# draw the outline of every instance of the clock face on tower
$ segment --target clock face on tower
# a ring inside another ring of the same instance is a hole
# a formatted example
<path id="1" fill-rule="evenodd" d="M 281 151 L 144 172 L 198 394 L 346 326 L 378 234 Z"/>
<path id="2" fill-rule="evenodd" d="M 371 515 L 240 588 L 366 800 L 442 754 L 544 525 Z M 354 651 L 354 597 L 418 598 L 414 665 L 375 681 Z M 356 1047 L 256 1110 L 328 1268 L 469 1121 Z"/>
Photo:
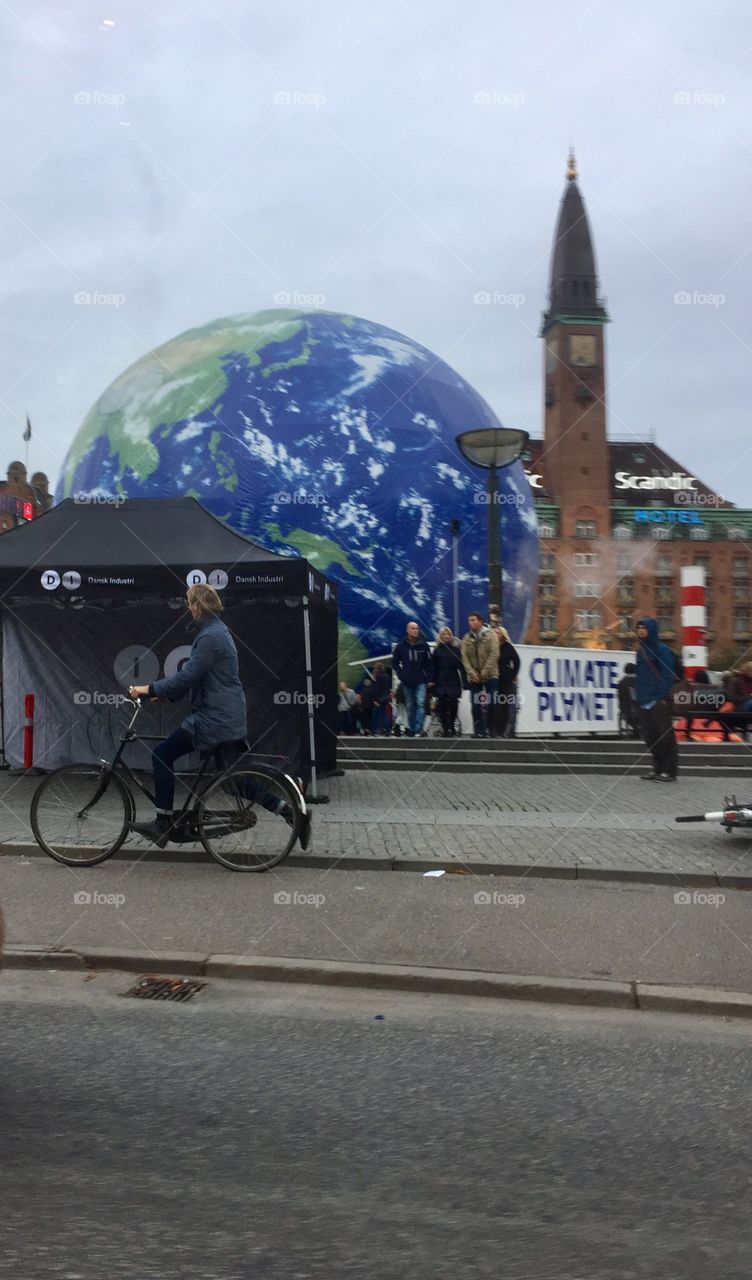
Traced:
<path id="1" fill-rule="evenodd" d="M 596 341 L 594 335 L 578 335 L 574 334 L 569 337 L 569 358 L 572 365 L 583 367 L 593 367 L 596 363 Z"/>

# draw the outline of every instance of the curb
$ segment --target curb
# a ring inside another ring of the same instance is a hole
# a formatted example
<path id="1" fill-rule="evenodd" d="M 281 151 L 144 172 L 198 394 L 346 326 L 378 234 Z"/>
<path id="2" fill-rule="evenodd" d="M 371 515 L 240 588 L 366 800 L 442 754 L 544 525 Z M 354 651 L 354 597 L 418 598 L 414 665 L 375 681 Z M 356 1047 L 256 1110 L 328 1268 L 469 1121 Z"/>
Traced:
<path id="1" fill-rule="evenodd" d="M 290 983 L 433 994 L 446 994 L 588 1008 L 624 1009 L 743 1018 L 752 1018 L 752 993 L 706 988 L 589 979 L 561 978 L 410 966 L 344 963 L 324 960 L 165 951 L 159 955 L 131 950 L 90 947 L 81 950 L 18 946 L 7 949 L 4 959 L 6 969 L 83 971 L 91 969 L 146 973 L 174 973 L 220 979 Z"/>
<path id="2" fill-rule="evenodd" d="M 520 864 L 476 862 L 470 859 L 428 861 L 408 857 L 402 858 L 376 857 L 369 859 L 343 855 L 326 855 L 291 853 L 284 861 L 284 866 L 310 870 L 380 871 L 423 873 L 429 870 L 442 869 L 448 874 L 492 875 L 516 878 L 551 879 L 589 882 L 616 882 L 651 885 L 673 885 L 687 888 L 752 890 L 752 874 L 742 875 L 718 871 L 676 870 L 655 870 L 628 868 L 598 868 L 583 864 L 548 865 L 541 863 Z M 209 855 L 201 851 L 187 852 L 176 849 L 159 850 L 151 847 L 140 852 L 137 859 L 131 856 L 134 850 L 120 850 L 108 861 L 115 862 L 133 861 L 190 865 L 216 865 Z M 31 843 L 9 842 L 0 844 L 0 856 L 46 857 L 43 850 Z"/>

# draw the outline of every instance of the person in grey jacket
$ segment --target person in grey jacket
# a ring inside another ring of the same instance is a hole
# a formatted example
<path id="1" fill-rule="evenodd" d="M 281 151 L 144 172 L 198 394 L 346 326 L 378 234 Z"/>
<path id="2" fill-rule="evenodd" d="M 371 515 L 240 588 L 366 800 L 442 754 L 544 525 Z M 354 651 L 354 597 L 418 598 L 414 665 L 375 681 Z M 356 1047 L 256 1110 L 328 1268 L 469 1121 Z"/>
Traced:
<path id="1" fill-rule="evenodd" d="M 175 702 L 189 692 L 191 711 L 180 726 L 152 751 L 156 818 L 152 823 L 134 824 L 132 829 L 162 847 L 167 841 L 173 820 L 175 778 L 173 767 L 178 759 L 195 750 L 210 750 L 224 742 L 245 740 L 247 733 L 247 713 L 245 696 L 240 679 L 236 646 L 228 629 L 218 616 L 223 607 L 218 593 L 205 583 L 188 588 L 186 599 L 196 634 L 188 661 L 174 675 L 159 679 L 150 685 L 130 686 L 130 697 L 167 698 Z"/>

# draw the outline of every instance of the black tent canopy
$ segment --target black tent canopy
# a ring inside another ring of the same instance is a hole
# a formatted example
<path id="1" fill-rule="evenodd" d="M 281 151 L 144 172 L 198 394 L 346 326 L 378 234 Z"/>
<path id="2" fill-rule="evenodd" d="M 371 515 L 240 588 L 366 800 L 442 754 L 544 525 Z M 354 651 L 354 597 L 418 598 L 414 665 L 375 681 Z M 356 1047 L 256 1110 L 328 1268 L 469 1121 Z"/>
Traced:
<path id="1" fill-rule="evenodd" d="M 123 717 L 122 698 L 128 682 L 145 683 L 179 668 L 192 642 L 184 599 L 187 584 L 206 581 L 218 589 L 224 604 L 223 617 L 236 641 L 249 709 L 249 740 L 256 751 L 285 757 L 311 785 L 336 766 L 337 586 L 303 559 L 277 555 L 235 531 L 207 511 L 194 497 L 168 499 L 64 501 L 37 519 L 0 537 L 0 603 L 3 645 L 3 716 L 6 758 L 15 765 L 21 762 L 24 694 L 35 694 L 35 763 L 45 768 L 106 755 Z M 143 713 L 139 726 L 144 734 L 168 733 L 186 713 L 186 706 L 158 705 Z M 134 748 L 133 764 L 149 764 L 147 747 Z"/>

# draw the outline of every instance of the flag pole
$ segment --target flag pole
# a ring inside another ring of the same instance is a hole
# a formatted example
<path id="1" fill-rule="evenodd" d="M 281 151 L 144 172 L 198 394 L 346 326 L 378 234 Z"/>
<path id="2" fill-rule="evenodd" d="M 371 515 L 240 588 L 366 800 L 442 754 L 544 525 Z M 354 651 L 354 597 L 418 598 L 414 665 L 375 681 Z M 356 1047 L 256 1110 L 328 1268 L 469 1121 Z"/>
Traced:
<path id="1" fill-rule="evenodd" d="M 27 474 L 27 483 L 28 481 L 28 463 L 29 443 L 32 433 L 31 424 L 28 412 L 26 413 L 26 425 L 23 435 L 23 439 L 25 443 L 25 459 L 24 463 Z"/>

